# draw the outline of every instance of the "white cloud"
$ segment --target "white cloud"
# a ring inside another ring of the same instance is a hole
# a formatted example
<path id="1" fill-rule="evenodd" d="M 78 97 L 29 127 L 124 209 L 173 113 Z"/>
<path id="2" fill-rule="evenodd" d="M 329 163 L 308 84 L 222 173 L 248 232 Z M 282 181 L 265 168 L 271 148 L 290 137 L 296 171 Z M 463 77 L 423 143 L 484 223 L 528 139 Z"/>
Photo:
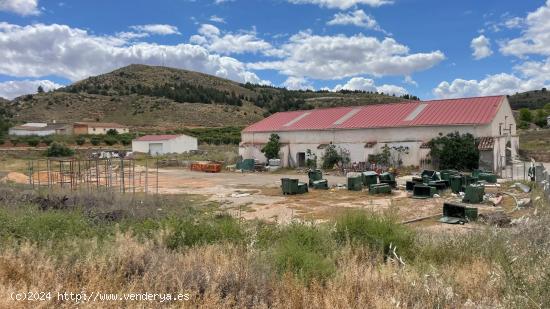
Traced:
<path id="1" fill-rule="evenodd" d="M 226 23 L 225 19 L 216 15 L 212 15 L 209 20 L 213 22 L 222 23 Z"/>
<path id="2" fill-rule="evenodd" d="M 510 18 L 504 22 L 505 27 L 510 28 L 508 29 L 521 28 L 524 22 L 524 21 L 522 18 L 518 17 L 512 17 L 514 18 Z"/>
<path id="3" fill-rule="evenodd" d="M 203 47 L 189 44 L 167 45 L 140 42 L 136 43 L 131 43 L 119 37 L 103 36 L 97 36 L 90 34 L 85 30 L 57 24 L 36 24 L 25 26 L 21 26 L 0 22 L 0 74 L 19 77 L 37 77 L 49 75 L 64 77 L 71 80 L 76 80 L 107 72 L 123 66 L 135 63 L 155 65 L 163 65 L 207 73 L 241 82 L 262 83 L 257 75 L 247 70 L 244 64 L 236 59 L 213 54 Z"/>
<path id="4" fill-rule="evenodd" d="M 453 98 L 479 96 L 500 95 L 513 94 L 516 92 L 521 92 L 546 87 L 544 81 L 539 79 L 522 79 L 513 74 L 501 73 L 500 74 L 490 75 L 480 81 L 472 80 L 456 79 L 450 83 L 446 81 L 440 83 L 433 91 L 434 95 L 439 98 Z"/>
<path id="5" fill-rule="evenodd" d="M 38 8 L 38 0 L 0 0 L 0 11 L 12 12 L 23 16 L 34 15 L 39 15 L 40 11 Z"/>
<path id="6" fill-rule="evenodd" d="M 490 46 L 490 40 L 486 37 L 484 35 L 480 35 L 472 40 L 470 45 L 473 51 L 472 56 L 477 60 L 479 60 L 488 57 L 493 53 Z"/>
<path id="7" fill-rule="evenodd" d="M 249 68 L 258 70 L 269 69 L 277 70 L 281 73 L 290 76 L 299 76 L 317 79 L 337 79 L 365 74 L 369 74 L 374 76 L 393 75 L 409 76 L 414 72 L 425 70 L 432 67 L 446 58 L 441 51 L 410 54 L 407 46 L 400 44 L 390 37 L 381 41 L 373 37 L 366 37 L 361 34 L 349 37 L 343 35 L 331 36 L 320 36 L 311 34 L 311 32 L 305 31 L 292 36 L 286 44 L 272 54 L 280 56 L 282 60 L 258 62 L 249 64 Z"/>
<path id="8" fill-rule="evenodd" d="M 512 55 L 520 57 L 530 54 L 550 55 L 550 0 L 547 0 L 546 5 L 539 8 L 533 12 L 528 14 L 524 21 L 522 35 L 517 38 L 509 40 L 503 43 L 500 49 L 501 52 L 506 55 Z"/>
<path id="9" fill-rule="evenodd" d="M 373 17 L 368 15 L 362 10 L 356 10 L 356 11 L 344 13 L 336 13 L 331 20 L 327 22 L 327 25 L 353 25 L 364 28 L 384 32 L 384 31 Z"/>
<path id="10" fill-rule="evenodd" d="M 348 9 L 355 6 L 360 4 L 367 5 L 374 7 L 377 7 L 388 4 L 391 4 L 395 1 L 391 0 L 287 0 L 291 3 L 298 4 L 313 4 L 318 5 L 322 7 L 333 8 L 337 8 L 343 10 Z"/>
<path id="11" fill-rule="evenodd" d="M 164 24 L 149 24 L 145 25 L 139 25 L 131 26 L 130 28 L 136 31 L 144 33 L 152 34 L 161 35 L 180 34 L 177 27 L 175 26 Z"/>
<path id="12" fill-rule="evenodd" d="M 202 24 L 198 31 L 199 35 L 194 35 L 190 38 L 190 42 L 196 44 L 203 46 L 209 50 L 226 55 L 231 54 L 255 53 L 272 49 L 271 44 L 257 37 L 256 32 L 254 31 L 234 33 L 228 33 L 222 34 L 219 28 L 209 24 Z"/>
<path id="13" fill-rule="evenodd" d="M 301 77 L 297 77 L 289 76 L 282 85 L 283 86 L 290 90 L 314 90 L 314 88 L 310 81 L 305 78 Z"/>
<path id="14" fill-rule="evenodd" d="M 375 85 L 374 80 L 366 78 L 360 77 L 354 77 L 349 80 L 346 84 L 342 85 L 337 85 L 331 90 L 335 92 L 342 90 L 357 90 L 375 92 L 383 93 L 393 95 L 399 96 L 409 93 L 405 88 L 399 86 L 386 84 L 379 86 Z"/>
<path id="15" fill-rule="evenodd" d="M 19 96 L 27 94 L 32 94 L 37 93 L 38 86 L 42 86 L 45 91 L 50 91 L 64 86 L 48 80 L 21 80 L 19 81 L 12 81 L 0 82 L 0 97 L 2 97 L 10 100 Z"/>
<path id="16" fill-rule="evenodd" d="M 232 2 L 236 0 L 215 0 L 214 3 L 217 4 L 224 4 L 222 3 Z"/>

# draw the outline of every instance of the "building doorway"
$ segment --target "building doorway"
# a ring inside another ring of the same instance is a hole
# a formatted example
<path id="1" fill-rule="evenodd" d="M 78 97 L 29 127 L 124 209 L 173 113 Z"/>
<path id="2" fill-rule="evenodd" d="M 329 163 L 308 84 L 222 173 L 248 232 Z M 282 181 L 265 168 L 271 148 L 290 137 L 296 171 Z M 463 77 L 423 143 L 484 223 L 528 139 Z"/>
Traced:
<path id="1" fill-rule="evenodd" d="M 305 167 L 306 163 L 306 156 L 305 152 L 299 152 L 296 154 L 297 160 L 297 167 Z"/>

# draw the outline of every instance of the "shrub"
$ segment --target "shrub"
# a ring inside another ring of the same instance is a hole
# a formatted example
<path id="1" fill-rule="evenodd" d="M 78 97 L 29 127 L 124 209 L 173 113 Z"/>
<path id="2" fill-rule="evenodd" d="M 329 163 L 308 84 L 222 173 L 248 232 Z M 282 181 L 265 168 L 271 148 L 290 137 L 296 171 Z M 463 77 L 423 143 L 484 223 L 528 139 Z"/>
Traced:
<path id="1" fill-rule="evenodd" d="M 36 137 L 32 137 L 27 140 L 27 144 L 32 147 L 35 147 L 39 145 L 40 141 L 40 139 Z"/>
<path id="2" fill-rule="evenodd" d="M 520 108 L 519 119 L 522 121 L 528 122 L 532 122 L 533 118 L 533 116 L 529 109 L 527 108 L 522 108 L 521 110 Z"/>
<path id="3" fill-rule="evenodd" d="M 42 142 L 48 146 L 50 146 L 53 142 L 53 138 L 51 136 L 47 136 L 42 138 Z"/>
<path id="4" fill-rule="evenodd" d="M 48 147 L 47 152 L 47 156 L 50 157 L 66 157 L 74 155 L 74 150 L 61 143 L 54 142 Z"/>
<path id="5" fill-rule="evenodd" d="M 335 267 L 333 255 L 334 247 L 333 242 L 328 231 L 322 227 L 310 226 L 295 223 L 283 228 L 280 231 L 273 249 L 272 259 L 278 272 L 284 274 L 289 272 L 294 274 L 299 278 L 307 282 L 313 279 L 323 280 L 329 277 L 335 271 Z"/>
<path id="6" fill-rule="evenodd" d="M 269 140 L 266 144 L 261 150 L 264 154 L 267 159 L 274 159 L 279 157 L 280 148 L 280 144 L 279 142 L 280 138 L 279 135 L 275 134 L 271 134 Z"/>
<path id="7" fill-rule="evenodd" d="M 81 146 L 85 144 L 86 140 L 84 137 L 80 136 L 78 136 L 75 141 L 77 145 Z"/>
<path id="8" fill-rule="evenodd" d="M 106 134 L 110 136 L 117 136 L 119 134 L 117 130 L 115 129 L 109 129 Z"/>
<path id="9" fill-rule="evenodd" d="M 131 138 L 125 137 L 120 139 L 120 143 L 125 146 L 127 146 L 131 144 L 132 140 Z"/>
<path id="10" fill-rule="evenodd" d="M 94 136 L 90 139 L 90 143 L 95 146 L 96 146 L 100 145 L 101 141 L 101 140 L 98 136 Z"/>
<path id="11" fill-rule="evenodd" d="M 198 222 L 188 219 L 173 219 L 167 224 L 173 231 L 166 239 L 167 248 L 174 249 L 181 247 L 189 247 L 197 245 L 211 244 L 217 242 L 230 242 L 237 243 L 242 242 L 245 238 L 245 233 L 241 228 L 236 219 L 228 215 L 220 215 L 212 219 L 203 219 Z"/>
<path id="12" fill-rule="evenodd" d="M 111 136 L 106 136 L 104 140 L 105 144 L 109 146 L 110 146 L 114 145 L 118 143 L 118 141 L 115 137 Z"/>
<path id="13" fill-rule="evenodd" d="M 406 227 L 396 222 L 390 217 L 362 211 L 349 211 L 337 219 L 334 234 L 335 239 L 341 244 L 350 242 L 353 245 L 365 245 L 374 250 L 379 250 L 385 254 L 389 253 L 390 244 L 395 247 L 398 255 L 411 256 L 414 237 L 414 233 Z"/>
<path id="14" fill-rule="evenodd" d="M 519 124 L 516 126 L 520 129 L 528 129 L 529 127 L 529 123 L 524 121 L 519 121 Z"/>
<path id="15" fill-rule="evenodd" d="M 14 146 L 15 146 L 19 143 L 19 139 L 17 138 L 10 138 L 10 143 Z"/>
<path id="16" fill-rule="evenodd" d="M 439 137 L 432 139 L 429 143 L 431 151 L 430 154 L 432 158 L 437 158 L 439 161 L 439 168 L 442 169 L 470 170 L 478 168 L 479 164 L 479 152 L 475 138 L 469 133 L 461 135 L 458 131 L 453 133 L 450 133 L 445 136 L 440 135 Z"/>
<path id="17" fill-rule="evenodd" d="M 323 169 L 332 169 L 336 165 L 342 165 L 350 162 L 350 156 L 349 151 L 342 148 L 337 148 L 334 144 L 330 144 L 326 149 L 324 154 L 322 158 L 323 163 L 322 164 Z"/>

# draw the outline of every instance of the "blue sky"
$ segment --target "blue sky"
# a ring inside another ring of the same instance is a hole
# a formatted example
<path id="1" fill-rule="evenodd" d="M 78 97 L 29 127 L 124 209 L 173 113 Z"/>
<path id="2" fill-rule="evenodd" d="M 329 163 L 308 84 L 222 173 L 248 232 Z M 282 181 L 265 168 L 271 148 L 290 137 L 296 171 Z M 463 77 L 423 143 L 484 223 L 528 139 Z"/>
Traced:
<path id="1" fill-rule="evenodd" d="M 0 96 L 10 98 L 35 91 L 38 85 L 52 89 L 92 75 L 101 74 L 131 63 L 163 65 L 199 71 L 242 82 L 264 83 L 296 89 L 357 89 L 399 94 L 410 93 L 425 99 L 503 94 L 543 88 L 550 83 L 550 1 L 517 1 L 353 0 L 158 0 L 154 1 L 136 0 L 53 1 L 49 0 L 0 0 Z"/>

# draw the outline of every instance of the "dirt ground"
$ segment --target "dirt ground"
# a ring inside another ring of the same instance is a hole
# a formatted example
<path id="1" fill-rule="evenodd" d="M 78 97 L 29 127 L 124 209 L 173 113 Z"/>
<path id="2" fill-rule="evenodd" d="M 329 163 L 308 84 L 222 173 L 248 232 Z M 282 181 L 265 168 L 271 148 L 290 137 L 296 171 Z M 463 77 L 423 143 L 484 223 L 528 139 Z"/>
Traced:
<path id="1" fill-rule="evenodd" d="M 460 198 L 449 192 L 444 193 L 441 197 L 428 199 L 412 199 L 405 190 L 394 190 L 391 196 L 386 195 L 372 196 L 366 190 L 361 192 L 349 191 L 345 189 L 334 187 L 328 190 L 318 190 L 310 189 L 309 193 L 301 195 L 286 196 L 282 194 L 280 187 L 280 179 L 284 177 L 299 178 L 302 182 L 307 182 L 307 174 L 281 173 L 274 174 L 266 173 L 241 173 L 225 172 L 216 174 L 195 172 L 183 169 L 160 169 L 159 174 L 159 192 L 165 194 L 185 193 L 200 194 L 209 196 L 210 200 L 220 202 L 225 209 L 235 216 L 247 219 L 261 219 L 285 224 L 295 219 L 308 220 L 319 222 L 332 218 L 347 209 L 366 209 L 379 212 L 392 212 L 403 222 L 420 218 L 438 215 L 442 213 L 442 206 L 444 201 L 460 202 Z M 477 205 L 480 214 L 497 211 L 510 211 L 516 206 L 513 198 L 505 195 L 499 207 L 488 205 Z M 426 228 L 454 228 L 443 224 L 439 224 L 436 219 L 430 219 L 411 223 L 411 225 Z M 330 186 L 347 183 L 345 177 L 326 175 Z M 466 231 L 476 227 L 472 225 L 466 225 L 458 228 Z M 398 185 L 403 185 L 409 177 L 398 178 Z M 501 188 L 486 188 L 487 192 L 497 193 Z M 516 216 L 522 215 L 518 212 Z"/>
<path id="2" fill-rule="evenodd" d="M 441 231 L 453 230 L 466 231 L 482 227 L 478 224 L 470 224 L 458 227 L 441 224 L 437 221 L 442 211 L 442 206 L 445 201 L 459 202 L 461 198 L 447 191 L 439 197 L 427 199 L 414 199 L 403 189 L 393 191 L 392 195 L 370 195 L 367 190 L 356 192 L 337 186 L 346 184 L 346 177 L 325 175 L 331 189 L 327 190 L 319 190 L 311 189 L 307 194 L 287 196 L 283 195 L 280 188 L 281 178 L 288 177 L 297 178 L 304 182 L 308 180 L 307 175 L 293 171 L 282 171 L 275 173 L 246 173 L 234 172 L 210 173 L 196 172 L 181 168 L 160 168 L 158 176 L 158 193 L 163 194 L 197 194 L 206 196 L 209 200 L 220 203 L 221 207 L 236 217 L 247 219 L 258 219 L 285 224 L 295 220 L 322 222 L 331 218 L 348 209 L 364 209 L 377 212 L 390 212 L 398 217 L 400 221 L 420 228 Z M 510 196 L 505 195 L 499 207 L 488 205 L 476 205 L 480 214 L 498 211 L 512 212 L 515 207 L 515 200 Z M 7 180 L 22 183 L 28 183 L 28 176 L 18 172 L 11 172 L 6 175 Z M 156 192 L 156 175 L 149 175 L 149 192 Z M 508 188 L 486 188 L 486 193 L 504 192 Z M 398 187 L 404 185 L 412 176 L 398 178 Z M 517 218 L 524 214 L 520 211 L 516 211 L 512 215 Z M 434 217 L 416 222 L 407 222 L 426 217 Z M 513 194 L 523 197 L 517 190 Z"/>

